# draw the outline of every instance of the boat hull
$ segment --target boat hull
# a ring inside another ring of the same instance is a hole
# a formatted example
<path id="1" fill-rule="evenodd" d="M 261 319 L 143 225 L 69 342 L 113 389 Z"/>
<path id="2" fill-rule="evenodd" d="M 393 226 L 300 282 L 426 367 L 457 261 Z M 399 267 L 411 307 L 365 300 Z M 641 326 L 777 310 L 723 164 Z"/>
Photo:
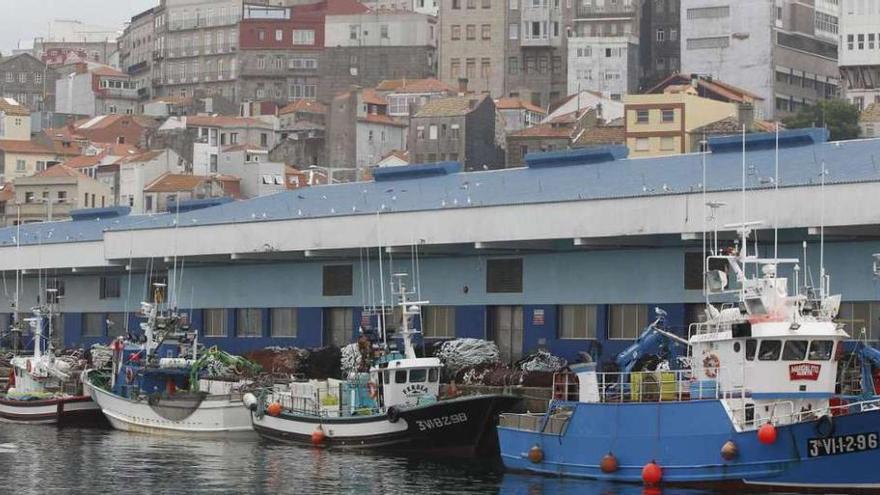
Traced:
<path id="1" fill-rule="evenodd" d="M 662 482 L 670 484 L 698 484 L 747 485 L 766 488 L 833 489 L 880 491 L 880 480 L 868 466 L 880 464 L 880 409 L 834 417 L 832 430 L 817 420 L 777 427 L 777 440 L 768 446 L 759 442 L 756 431 L 735 432 L 721 401 L 710 400 L 682 403 L 622 404 L 569 404 L 575 411 L 559 433 L 545 433 L 503 426 L 498 428 L 502 459 L 507 468 L 513 470 L 614 481 L 642 483 L 642 467 L 654 460 L 662 469 Z M 606 473 L 601 470 L 601 458 L 612 452 L 620 465 L 616 472 Z M 739 453 L 729 462 L 721 457 L 722 445 L 733 440 Z M 537 445 L 544 457 L 536 463 L 529 459 L 529 451 Z"/>
<path id="2" fill-rule="evenodd" d="M 380 448 L 384 451 L 407 452 L 446 456 L 472 456 L 497 453 L 497 448 L 495 428 L 499 411 L 512 408 L 520 399 L 510 396 L 488 395 L 464 397 L 447 400 L 424 406 L 401 409 L 395 422 L 386 415 L 359 416 L 332 418 L 284 413 L 276 417 L 253 413 L 253 428 L 263 437 L 274 441 L 304 445 L 312 445 L 312 434 L 320 428 L 326 434 L 319 447 L 346 449 L 375 449 Z"/>
<path id="3" fill-rule="evenodd" d="M 0 421 L 12 423 L 27 424 L 53 424 L 61 426 L 104 426 L 106 423 L 99 407 L 88 395 L 28 401 L 8 399 L 4 397 L 0 398 Z"/>
<path id="4" fill-rule="evenodd" d="M 250 422 L 250 414 L 240 401 L 227 396 L 209 396 L 200 402 L 197 407 L 173 419 L 158 413 L 155 407 L 145 400 L 133 400 L 115 395 L 86 381 L 85 385 L 107 419 L 114 428 L 119 430 L 157 435 L 215 438 L 222 438 L 254 435 Z M 171 405 L 162 407 L 174 408 L 172 400 Z"/>

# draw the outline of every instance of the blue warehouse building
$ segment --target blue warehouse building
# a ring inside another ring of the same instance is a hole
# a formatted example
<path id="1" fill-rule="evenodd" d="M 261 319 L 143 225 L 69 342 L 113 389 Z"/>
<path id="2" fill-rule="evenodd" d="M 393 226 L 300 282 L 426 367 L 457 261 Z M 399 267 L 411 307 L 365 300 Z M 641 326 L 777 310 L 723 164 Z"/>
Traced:
<path id="1" fill-rule="evenodd" d="M 818 286 L 821 232 L 826 240 L 823 257 L 833 291 L 843 296 L 840 320 L 863 339 L 880 339 L 880 296 L 871 271 L 872 254 L 880 251 L 880 139 L 827 143 L 824 129 L 786 131 L 779 136 L 777 191 L 775 135 L 757 134 L 741 137 L 711 139 L 706 153 L 629 160 L 621 147 L 529 155 L 525 168 L 465 173 L 456 162 L 377 169 L 374 181 L 313 187 L 240 202 L 205 201 L 182 205 L 172 214 L 133 217 L 123 208 L 80 211 L 72 221 L 25 225 L 0 230 L 0 262 L 4 295 L 0 308 L 0 325 L 12 320 L 17 270 L 21 270 L 20 309 L 34 306 L 39 294 L 57 307 L 56 338 L 66 346 L 88 346 L 137 329 L 139 303 L 151 297 L 152 287 L 160 287 L 170 303 L 188 312 L 202 343 L 238 352 L 269 346 L 317 347 L 351 342 L 360 326 L 375 323 L 368 309 L 390 299 L 389 273 L 409 273 L 425 306 L 420 322 L 425 344 L 460 337 L 492 338 L 510 361 L 541 347 L 572 360 L 583 352 L 604 361 L 614 356 L 640 334 L 656 306 L 667 310 L 671 327 L 682 334 L 701 315 L 704 231 L 718 231 L 719 247 L 734 246 L 736 222 L 762 221 L 757 231 L 758 250 L 769 257 L 773 252 L 773 231 L 778 228 L 780 256 L 801 258 L 798 280 Z"/>

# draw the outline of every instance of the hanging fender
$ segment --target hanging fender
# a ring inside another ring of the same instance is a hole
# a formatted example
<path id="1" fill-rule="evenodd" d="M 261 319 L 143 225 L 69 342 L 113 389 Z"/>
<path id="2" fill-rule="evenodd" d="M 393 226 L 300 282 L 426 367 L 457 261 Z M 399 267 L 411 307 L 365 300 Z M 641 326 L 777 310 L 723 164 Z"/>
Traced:
<path id="1" fill-rule="evenodd" d="M 714 353 L 710 353 L 704 358 L 703 363 L 704 373 L 706 377 L 711 378 L 716 378 L 718 375 L 720 364 L 720 360 L 718 356 Z"/>
<path id="2" fill-rule="evenodd" d="M 131 367 L 127 367 L 125 375 L 126 375 L 126 382 L 129 384 L 133 384 L 135 375 L 133 370 Z"/>

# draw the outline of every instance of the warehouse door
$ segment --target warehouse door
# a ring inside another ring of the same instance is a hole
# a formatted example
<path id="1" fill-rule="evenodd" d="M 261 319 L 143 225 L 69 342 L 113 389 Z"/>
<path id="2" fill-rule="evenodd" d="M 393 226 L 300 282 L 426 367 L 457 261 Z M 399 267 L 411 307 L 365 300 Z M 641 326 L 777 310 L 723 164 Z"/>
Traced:
<path id="1" fill-rule="evenodd" d="M 353 339 L 353 312 L 351 308 L 326 308 L 324 311 L 324 342 L 325 346 L 333 346 L 342 347 L 351 343 Z"/>
<path id="2" fill-rule="evenodd" d="M 495 306 L 490 308 L 490 324 L 491 338 L 497 345 L 499 349 L 502 362 L 509 363 L 521 359 L 523 348 L 523 306 Z"/>

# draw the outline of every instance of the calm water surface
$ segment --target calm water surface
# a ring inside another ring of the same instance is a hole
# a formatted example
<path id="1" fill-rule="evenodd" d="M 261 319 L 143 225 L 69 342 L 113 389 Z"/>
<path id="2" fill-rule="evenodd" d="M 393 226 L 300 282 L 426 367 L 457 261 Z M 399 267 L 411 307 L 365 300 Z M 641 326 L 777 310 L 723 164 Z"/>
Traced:
<path id="1" fill-rule="evenodd" d="M 521 475 L 505 474 L 496 461 L 443 461 L 376 456 L 367 454 L 325 451 L 267 443 L 256 438 L 232 441 L 186 440 L 109 431 L 0 424 L 0 494 L 17 494 L 197 494 L 232 493 L 301 494 L 500 494 L 521 495 L 568 494 L 643 495 L 642 487 Z M 707 494 L 712 492 L 666 489 L 663 494 Z"/>

